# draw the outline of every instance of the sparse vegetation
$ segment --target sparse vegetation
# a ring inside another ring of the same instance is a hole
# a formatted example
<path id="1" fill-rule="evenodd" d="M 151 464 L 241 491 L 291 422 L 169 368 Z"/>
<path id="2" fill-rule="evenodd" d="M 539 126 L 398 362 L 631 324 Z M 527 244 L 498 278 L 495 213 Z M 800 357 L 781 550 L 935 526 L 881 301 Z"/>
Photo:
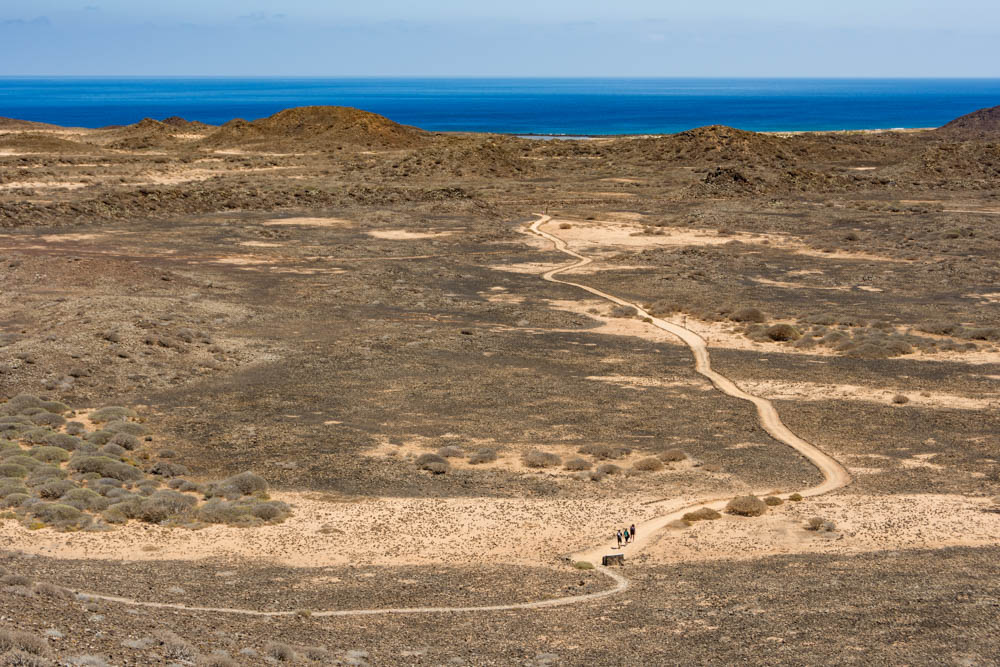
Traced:
<path id="1" fill-rule="evenodd" d="M 895 394 L 892 399 L 892 403 L 898 405 L 903 405 L 909 402 L 910 399 L 906 396 L 902 394 Z"/>
<path id="2" fill-rule="evenodd" d="M 796 492 L 797 493 L 794 493 L 789 496 L 789 500 L 793 502 L 799 502 L 803 500 L 803 496 L 800 494 Z"/>
<path id="3" fill-rule="evenodd" d="M 784 501 L 780 497 L 774 496 L 769 496 L 764 498 L 765 504 L 772 507 L 774 506 L 778 506 L 782 505 Z"/>
<path id="4" fill-rule="evenodd" d="M 820 517 L 811 517 L 806 524 L 806 529 L 811 531 L 822 532 L 831 532 L 835 531 L 835 526 L 833 522 L 824 519 Z"/>
<path id="5" fill-rule="evenodd" d="M 680 462 L 686 460 L 688 457 L 686 453 L 679 449 L 670 449 L 660 454 L 660 459 L 665 462 Z"/>
<path id="6" fill-rule="evenodd" d="M 772 341 L 781 342 L 793 342 L 797 340 L 801 337 L 801 333 L 792 325 L 784 323 L 778 323 L 766 329 L 765 335 Z"/>
<path id="7" fill-rule="evenodd" d="M 566 470 L 573 471 L 582 471 L 589 470 L 594 466 L 591 462 L 581 457 L 575 457 L 565 461 L 563 465 Z"/>
<path id="8" fill-rule="evenodd" d="M 595 569 L 593 564 L 587 561 L 576 561 L 572 563 L 574 568 L 580 570 L 591 570 Z"/>
<path id="9" fill-rule="evenodd" d="M 493 462 L 497 460 L 497 453 L 495 450 L 488 448 L 482 448 L 471 454 L 470 455 L 468 460 L 470 465 L 478 465 Z"/>

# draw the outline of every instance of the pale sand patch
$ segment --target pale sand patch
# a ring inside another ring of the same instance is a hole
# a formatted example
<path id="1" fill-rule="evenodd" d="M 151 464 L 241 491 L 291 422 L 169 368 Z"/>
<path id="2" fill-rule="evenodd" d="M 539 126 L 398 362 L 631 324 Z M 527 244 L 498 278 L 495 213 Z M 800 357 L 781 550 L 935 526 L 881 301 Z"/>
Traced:
<path id="1" fill-rule="evenodd" d="M 453 443 L 448 443 L 446 434 L 444 445 L 426 438 L 414 438 L 399 445 L 384 441 L 380 445 L 363 451 L 362 455 L 372 458 L 409 461 L 428 453 L 435 453 L 443 446 L 458 446 L 464 451 L 464 457 L 451 457 L 447 459 L 451 467 L 457 470 L 496 470 L 545 478 L 566 478 L 571 477 L 581 471 L 563 469 L 562 465 L 546 468 L 532 468 L 524 465 L 521 457 L 532 449 L 558 455 L 563 462 L 580 457 L 592 462 L 592 471 L 605 462 L 619 466 L 623 471 L 628 469 L 638 460 L 649 457 L 651 453 L 634 451 L 618 459 L 603 461 L 579 453 L 580 444 L 576 443 L 572 445 L 519 443 L 515 445 L 507 443 L 502 447 L 497 446 L 496 440 L 454 436 Z M 649 479 L 661 485 L 670 473 L 692 468 L 692 461 L 688 459 L 680 462 L 665 463 L 663 471 L 648 474 Z M 472 465 L 468 461 L 469 455 L 483 448 L 493 449 L 497 454 L 497 461 Z M 569 433 L 566 437 L 575 439 L 578 434 Z M 619 443 L 600 443 L 615 447 Z"/>
<path id="2" fill-rule="evenodd" d="M 988 499 L 949 495 L 913 495 L 861 496 L 852 495 L 822 496 L 797 503 L 787 502 L 758 518 L 725 517 L 719 520 L 697 522 L 689 529 L 665 532 L 639 557 L 652 563 L 711 560 L 721 558 L 746 560 L 779 554 L 810 553 L 851 553 L 960 545 L 980 545 L 997 544 L 1000 527 L 1000 514 L 983 511 L 992 505 Z M 814 515 L 834 522 L 838 531 L 833 533 L 806 531 L 805 522 Z"/>
<path id="3" fill-rule="evenodd" d="M 871 171 L 876 169 L 876 167 L 866 166 L 860 166 L 858 167 L 852 167 L 848 168 L 851 170 L 858 171 Z"/>
<path id="4" fill-rule="evenodd" d="M 286 218 L 272 219 L 264 221 L 261 224 L 272 226 L 302 226 L 323 227 L 346 226 L 355 224 L 348 220 L 337 218 L 297 217 L 295 218 Z"/>
<path id="5" fill-rule="evenodd" d="M 829 286 L 807 285 L 806 284 L 772 280 L 764 278 L 751 278 L 752 281 L 760 284 L 769 286 L 794 289 L 813 290 L 844 291 L 849 291 L 851 287 L 843 286 Z"/>
<path id="6" fill-rule="evenodd" d="M 980 410 L 992 407 L 1000 407 L 1000 394 L 981 394 L 975 398 L 944 393 L 927 391 L 919 392 L 874 388 L 848 384 L 829 384 L 806 382 L 789 382 L 773 380 L 742 380 L 738 383 L 748 392 L 773 400 L 803 400 L 807 401 L 830 400 L 850 400 L 890 404 L 894 395 L 901 394 L 909 398 L 907 405 L 970 410 Z"/>
<path id="7" fill-rule="evenodd" d="M 221 256 L 207 260 L 213 263 L 233 265 L 248 265 L 273 264 L 276 260 L 254 255 L 231 255 L 227 256 Z"/>
<path id="8" fill-rule="evenodd" d="M 706 380 L 693 380 L 667 381 L 650 377 L 615 375 L 595 375 L 585 377 L 586 380 L 610 383 L 625 387 L 642 389 L 650 387 L 663 388 L 683 388 L 712 389 L 711 384 Z M 615 360 L 619 362 L 624 360 Z"/>
<path id="9" fill-rule="evenodd" d="M 22 188 L 45 189 L 58 189 L 73 190 L 88 187 L 91 183 L 86 183 L 67 181 L 23 181 L 21 182 L 14 182 L 0 183 L 0 190 L 8 190 Z"/>
<path id="10" fill-rule="evenodd" d="M 244 241 L 237 244 L 241 246 L 257 247 L 272 248 L 283 247 L 284 244 L 280 243 L 269 242 L 259 241 Z"/>
<path id="11" fill-rule="evenodd" d="M 516 305 L 524 303 L 526 300 L 524 296 L 502 292 L 490 291 L 492 292 L 479 292 L 478 294 L 483 297 L 488 301 L 492 303 L 500 303 Z M 491 288 L 495 290 L 497 288 Z"/>
<path id="12" fill-rule="evenodd" d="M 448 236 L 454 233 L 453 231 L 431 232 L 416 232 L 407 230 L 398 229 L 394 230 L 373 230 L 365 232 L 370 236 L 381 239 L 394 240 L 405 240 L 435 238 Z"/>
<path id="13" fill-rule="evenodd" d="M 723 235 L 711 231 L 673 227 L 657 227 L 664 232 L 656 235 L 644 234 L 642 225 L 608 221 L 582 221 L 566 219 L 554 219 L 540 227 L 545 231 L 556 235 L 565 240 L 571 249 L 588 254 L 607 246 L 633 247 L 638 248 L 723 245 L 735 241 L 747 244 L 766 244 L 773 248 L 788 250 L 801 255 L 847 260 L 858 259 L 862 260 L 901 263 L 910 263 L 906 260 L 854 252 L 835 251 L 828 253 L 805 246 L 801 241 L 779 234 L 753 234 L 742 232 L 735 232 Z M 559 229 L 561 223 L 570 223 L 570 229 Z"/>
<path id="14" fill-rule="evenodd" d="M 551 307 L 585 316 L 600 323 L 598 326 L 589 328 L 585 330 L 573 329 L 553 329 L 543 330 L 547 332 L 556 331 L 577 333 L 631 336 L 658 343 L 674 345 L 680 345 L 684 344 L 676 337 L 657 327 L 652 326 L 634 317 L 622 318 L 610 317 L 609 313 L 615 306 L 604 299 L 582 299 L 578 300 L 545 300 Z"/>
<path id="15" fill-rule="evenodd" d="M 68 233 L 64 234 L 51 234 L 41 235 L 40 238 L 46 242 L 75 242 L 92 240 L 102 238 L 105 234 L 87 233 Z"/>
<path id="16" fill-rule="evenodd" d="M 246 529 L 217 525 L 194 531 L 131 522 L 123 527 L 100 533 L 59 533 L 49 529 L 30 531 L 13 521 L 0 521 L 0 541 L 4 548 L 66 559 L 100 559 L 117 561 L 192 560 L 215 558 L 272 562 L 297 567 L 352 565 L 398 566 L 403 565 L 494 565 L 501 563 L 532 565 L 556 562 L 562 554 L 609 538 L 611 527 L 641 522 L 656 515 L 657 507 L 642 505 L 650 496 L 607 497 L 585 502 L 575 499 L 560 500 L 465 498 L 460 499 L 348 498 L 317 494 L 274 494 L 274 498 L 292 504 L 295 514 L 282 524 Z M 363 532 L 365 540 L 353 538 Z"/>
<path id="17" fill-rule="evenodd" d="M 646 182 L 642 179 L 631 178 L 613 177 L 599 179 L 603 182 L 624 183 L 628 184 L 635 183 L 642 183 Z"/>
<path id="18" fill-rule="evenodd" d="M 992 293 L 962 295 L 966 298 L 977 299 L 993 304 L 1000 304 L 1000 292 L 994 292 Z"/>

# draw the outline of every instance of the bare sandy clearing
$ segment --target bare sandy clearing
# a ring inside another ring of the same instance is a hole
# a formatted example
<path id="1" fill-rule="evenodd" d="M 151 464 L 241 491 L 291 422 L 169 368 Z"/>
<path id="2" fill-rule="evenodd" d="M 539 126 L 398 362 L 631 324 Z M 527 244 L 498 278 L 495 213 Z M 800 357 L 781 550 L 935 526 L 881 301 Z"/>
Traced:
<path id="1" fill-rule="evenodd" d="M 406 240 L 436 238 L 441 237 L 448 236 L 455 233 L 451 231 L 435 232 L 418 232 L 400 229 L 394 230 L 373 230 L 365 232 L 369 235 L 376 238 L 390 240 Z"/>
<path id="2" fill-rule="evenodd" d="M 321 227 L 349 226 L 355 224 L 351 221 L 338 218 L 295 217 L 291 218 L 277 218 L 264 221 L 262 224 L 270 226 L 298 226 Z"/>
<path id="3" fill-rule="evenodd" d="M 979 410 L 1000 406 L 1000 394 L 981 395 L 975 398 L 938 392 L 912 392 L 873 388 L 847 384 L 828 384 L 804 382 L 788 382 L 769 380 L 744 380 L 740 383 L 749 391 L 770 399 L 783 400 L 853 400 L 889 404 L 898 393 L 904 395 L 910 400 L 906 404 L 937 408 Z"/>
<path id="4" fill-rule="evenodd" d="M 722 558 L 752 559 L 775 554 L 806 553 L 846 553 L 960 545 L 994 544 L 996 534 L 1000 527 L 1000 514 L 984 511 L 993 506 L 989 500 L 955 495 L 928 495 L 873 496 L 841 495 L 810 499 L 797 503 L 791 502 L 772 508 L 761 518 L 747 518 L 727 516 L 715 521 L 701 521 L 684 530 L 665 532 L 645 550 L 642 557 L 652 563 L 708 560 Z M 805 530 L 806 522 L 814 516 L 835 523 L 836 532 L 817 532 Z"/>

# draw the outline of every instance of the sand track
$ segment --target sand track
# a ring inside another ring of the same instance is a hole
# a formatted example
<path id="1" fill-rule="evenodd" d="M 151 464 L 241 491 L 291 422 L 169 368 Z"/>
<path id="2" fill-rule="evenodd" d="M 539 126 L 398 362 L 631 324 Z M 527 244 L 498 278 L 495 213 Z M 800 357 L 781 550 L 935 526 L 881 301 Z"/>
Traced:
<path id="1" fill-rule="evenodd" d="M 706 342 L 696 333 L 679 325 L 654 317 L 640 306 L 587 285 L 560 279 L 555 276 L 589 265 L 593 260 L 571 250 L 565 241 L 540 228 L 553 220 L 550 216 L 542 215 L 526 230 L 553 243 L 555 249 L 574 258 L 574 262 L 545 272 L 541 277 L 545 280 L 578 288 L 619 305 L 635 308 L 640 316 L 650 324 L 679 338 L 691 349 L 697 372 L 710 380 L 715 388 L 728 395 L 754 403 L 761 426 L 776 440 L 793 448 L 810 461 L 823 474 L 824 482 L 798 493 L 804 496 L 819 496 L 850 484 L 850 475 L 844 466 L 814 445 L 800 438 L 784 425 L 770 401 L 742 390 L 731 380 L 712 369 Z M 597 571 L 614 581 L 614 587 L 593 593 L 529 602 L 487 606 L 390 608 L 310 611 L 311 617 L 331 617 L 412 614 L 435 614 L 530 610 L 562 606 L 597 600 L 626 591 L 630 583 L 625 577 L 600 565 L 603 555 L 614 553 L 616 544 L 609 542 L 568 556 L 575 561 L 584 561 L 595 565 Z M 137 600 L 121 597 L 84 593 L 88 598 L 141 607 L 187 611 L 269 617 L 289 617 L 297 615 L 297 611 L 265 611 L 235 608 L 205 607 Z M 637 532 L 639 536 L 630 546 L 630 554 L 641 549 L 661 530 L 687 512 L 699 507 L 723 508 L 729 498 L 715 498 L 679 508 L 673 507 L 668 513 L 641 523 Z"/>

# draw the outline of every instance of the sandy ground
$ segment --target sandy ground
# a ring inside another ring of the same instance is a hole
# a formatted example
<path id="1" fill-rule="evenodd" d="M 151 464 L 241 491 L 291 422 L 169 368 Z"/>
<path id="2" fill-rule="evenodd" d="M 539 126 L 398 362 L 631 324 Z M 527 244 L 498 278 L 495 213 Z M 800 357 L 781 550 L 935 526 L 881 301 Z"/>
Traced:
<path id="1" fill-rule="evenodd" d="M 642 505 L 649 497 L 604 498 L 590 502 L 577 500 L 473 499 L 359 499 L 321 495 L 275 494 L 274 498 L 292 504 L 294 515 L 282 524 L 248 529 L 215 525 L 197 531 L 136 523 L 108 532 L 59 533 L 52 530 L 30 531 L 13 521 L 0 522 L 0 541 L 9 549 L 62 558 L 91 558 L 113 560 L 196 560 L 206 558 L 228 558 L 253 561 L 266 553 L 268 561 L 294 566 L 353 565 L 495 564 L 499 562 L 532 565 L 551 563 L 570 550 L 579 549 L 607 537 L 608 527 L 642 521 L 656 515 L 657 507 Z"/>
<path id="2" fill-rule="evenodd" d="M 741 385 L 748 391 L 771 399 L 790 400 L 855 400 L 882 403 L 893 403 L 892 399 L 898 394 L 906 396 L 909 400 L 907 404 L 927 407 L 972 410 L 979 410 L 1000 407 L 1000 393 L 985 395 L 981 394 L 976 398 L 938 392 L 930 392 L 896 391 L 884 389 L 877 389 L 847 384 L 826 384 L 822 383 L 742 380 Z"/>
<path id="3" fill-rule="evenodd" d="M 450 235 L 454 232 L 449 231 L 441 232 L 417 232 L 399 229 L 393 230 L 376 230 L 368 231 L 367 234 L 376 238 L 388 240 L 406 240 L 436 238 Z"/>
<path id="4" fill-rule="evenodd" d="M 773 507 L 761 518 L 747 518 L 724 515 L 721 520 L 696 522 L 690 528 L 665 531 L 646 548 L 643 558 L 652 563 L 660 563 L 728 558 L 751 559 L 777 554 L 814 553 L 848 553 L 915 548 L 995 544 L 1000 525 L 1000 513 L 991 511 L 995 506 L 991 500 L 953 495 L 922 494 L 886 496 L 831 495 Z M 805 530 L 806 523 L 813 516 L 835 523 L 833 532 Z"/>

